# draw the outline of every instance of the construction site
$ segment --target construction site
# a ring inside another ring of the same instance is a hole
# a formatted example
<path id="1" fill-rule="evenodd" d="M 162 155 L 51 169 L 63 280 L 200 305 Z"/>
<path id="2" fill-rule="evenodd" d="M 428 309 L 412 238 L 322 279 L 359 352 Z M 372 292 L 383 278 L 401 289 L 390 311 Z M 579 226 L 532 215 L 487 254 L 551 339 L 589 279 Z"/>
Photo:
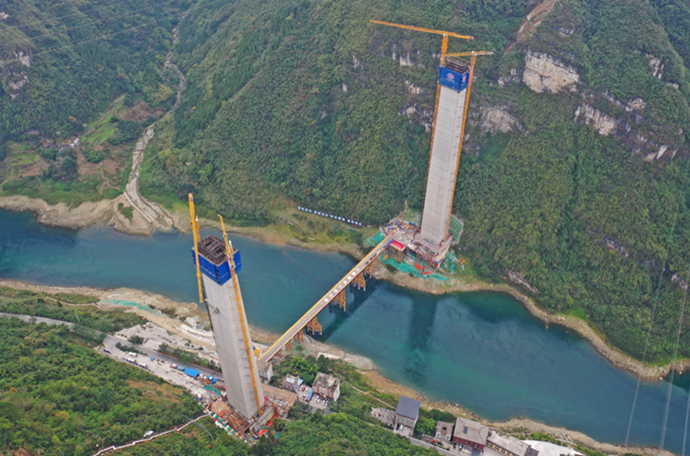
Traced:
<path id="1" fill-rule="evenodd" d="M 476 57 L 490 52 L 447 53 L 449 37 L 470 40 L 474 37 L 449 32 L 377 21 L 370 21 L 376 24 L 441 35 L 442 39 L 427 182 L 421 225 L 398 218 L 382 226 L 375 246 L 298 320 L 269 347 L 257 347 L 251 339 L 238 278 L 243 266 L 240 252 L 234 249 L 226 233 L 222 216 L 220 220 L 224 239 L 211 235 L 201 239 L 193 195 L 189 195 L 191 222 L 194 235 L 193 258 L 196 269 L 200 304 L 208 310 L 225 387 L 221 401 L 216 401 L 211 408 L 217 418 L 226 417 L 224 423 L 240 434 L 260 435 L 262 428 L 275 416 L 284 416 L 297 399 L 303 400 L 308 397 L 315 407 L 324 406 L 339 396 L 339 380 L 319 374 L 319 379 L 309 391 L 296 380 L 284 384 L 282 389 L 267 385 L 273 374 L 272 361 L 288 346 L 302 341 L 305 334 L 321 335 L 323 329 L 317 318 L 328 305 L 347 312 L 346 290 L 348 286 L 365 291 L 368 277 L 373 277 L 375 266 L 380 256 L 400 262 L 412 263 L 425 274 L 434 274 L 446 260 L 452 244 L 458 242 L 463 228 L 461 220 L 452 214 L 453 203 Z M 471 57 L 469 62 L 459 59 L 464 56 Z"/>

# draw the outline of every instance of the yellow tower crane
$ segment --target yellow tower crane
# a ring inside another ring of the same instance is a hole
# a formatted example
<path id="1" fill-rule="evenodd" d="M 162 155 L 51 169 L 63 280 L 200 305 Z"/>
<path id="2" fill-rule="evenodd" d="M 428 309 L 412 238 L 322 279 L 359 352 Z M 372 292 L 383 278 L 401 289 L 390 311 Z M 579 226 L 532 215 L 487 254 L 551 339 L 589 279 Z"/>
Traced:
<path id="1" fill-rule="evenodd" d="M 196 268 L 198 283 L 199 301 L 202 306 L 204 304 L 202 280 L 201 275 L 199 259 L 199 253 L 198 246 L 200 241 L 198 217 L 196 216 L 195 211 L 194 198 L 192 193 L 189 193 L 188 197 L 192 230 L 193 234 Z"/>
<path id="2" fill-rule="evenodd" d="M 404 29 L 442 35 L 441 64 L 443 64 L 446 56 L 448 45 L 449 37 L 464 39 L 469 41 L 474 39 L 474 36 L 462 35 L 452 32 L 438 30 L 406 25 L 374 20 L 369 21 L 372 23 L 394 27 Z"/>

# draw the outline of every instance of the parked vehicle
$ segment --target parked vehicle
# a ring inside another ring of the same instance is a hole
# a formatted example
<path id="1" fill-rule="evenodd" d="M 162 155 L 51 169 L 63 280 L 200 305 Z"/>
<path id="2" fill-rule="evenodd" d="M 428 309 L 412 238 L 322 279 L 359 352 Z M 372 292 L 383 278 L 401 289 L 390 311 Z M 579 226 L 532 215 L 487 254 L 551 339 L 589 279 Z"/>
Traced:
<path id="1" fill-rule="evenodd" d="M 177 369 L 178 367 L 178 365 L 176 364 L 171 364 L 170 368 L 171 367 L 173 369 Z"/>

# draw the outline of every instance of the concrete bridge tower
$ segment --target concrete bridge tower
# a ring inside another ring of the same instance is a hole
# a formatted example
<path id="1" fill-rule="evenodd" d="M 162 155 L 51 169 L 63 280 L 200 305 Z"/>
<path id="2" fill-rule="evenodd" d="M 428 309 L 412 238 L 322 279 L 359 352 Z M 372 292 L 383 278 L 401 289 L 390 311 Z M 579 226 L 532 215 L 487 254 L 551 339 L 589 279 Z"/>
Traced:
<path id="1" fill-rule="evenodd" d="M 432 146 L 420 235 L 425 240 L 440 247 L 448 237 L 455 186 L 459 164 L 466 111 L 467 88 L 470 76 L 470 65 L 460 60 L 447 57 L 439 69 L 439 86 L 434 129 L 432 135 Z"/>
<path id="2" fill-rule="evenodd" d="M 241 259 L 239 251 L 233 249 L 229 242 L 225 242 L 213 235 L 209 235 L 198 243 L 198 263 L 206 296 L 206 303 L 213 328 L 214 336 L 225 383 L 228 403 L 248 420 L 261 412 L 264 397 L 250 335 L 237 275 L 242 269 Z M 231 255 L 226 254 L 226 248 L 230 249 Z M 192 253 L 196 259 L 196 252 L 192 248 Z"/>

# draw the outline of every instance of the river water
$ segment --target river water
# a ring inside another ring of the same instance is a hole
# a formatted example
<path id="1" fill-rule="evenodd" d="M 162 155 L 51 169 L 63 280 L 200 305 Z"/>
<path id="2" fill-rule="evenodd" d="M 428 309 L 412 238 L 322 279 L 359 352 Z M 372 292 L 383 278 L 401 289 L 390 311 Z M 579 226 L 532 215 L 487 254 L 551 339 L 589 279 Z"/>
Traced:
<path id="1" fill-rule="evenodd" d="M 585 340 L 558 327 L 546 328 L 532 317 L 509 295 L 482 293 L 459 293 L 438 297 L 403 289 L 383 282 L 369 283 L 366 292 L 348 292 L 347 313 L 327 309 L 318 317 L 325 330 L 321 340 L 371 358 L 388 378 L 423 392 L 426 396 L 459 404 L 488 419 L 501 420 L 521 416 L 583 432 L 598 440 L 619 443 L 624 440 L 636 384 L 634 376 L 611 366 Z M 34 222 L 30 215 L 0 211 L 0 277 L 64 286 L 129 287 L 159 293 L 178 300 L 196 301 L 196 278 L 190 251 L 191 235 L 158 233 L 149 238 L 132 236 L 97 228 L 74 231 L 44 227 Z M 232 234 L 233 244 L 242 251 L 243 267 L 240 280 L 250 323 L 269 331 L 283 332 L 354 265 L 352 259 L 336 253 L 320 253 L 264 243 Z M 668 382 L 641 383 L 630 443 L 658 445 Z M 673 385 L 666 441 L 667 448 L 680 454 L 688 392 Z"/>

